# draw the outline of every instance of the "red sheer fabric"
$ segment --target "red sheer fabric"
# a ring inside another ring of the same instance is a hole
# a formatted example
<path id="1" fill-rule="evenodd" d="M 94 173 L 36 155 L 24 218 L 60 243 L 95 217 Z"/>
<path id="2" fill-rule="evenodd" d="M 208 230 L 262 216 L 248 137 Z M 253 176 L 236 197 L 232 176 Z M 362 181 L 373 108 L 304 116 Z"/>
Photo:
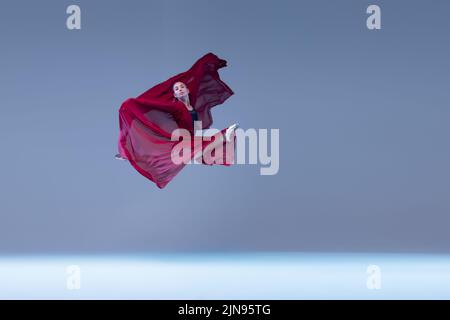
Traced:
<path id="1" fill-rule="evenodd" d="M 186 129 L 194 137 L 194 131 L 191 115 L 183 103 L 174 98 L 172 88 L 174 83 L 180 81 L 186 84 L 190 91 L 189 96 L 191 104 L 198 113 L 198 120 L 202 120 L 202 129 L 210 128 L 213 122 L 211 114 L 211 108 L 222 103 L 234 93 L 220 78 L 217 70 L 226 66 L 226 60 L 221 59 L 212 53 L 208 53 L 196 61 L 190 69 L 172 77 L 165 81 L 154 86 L 136 98 L 130 98 L 124 101 L 119 110 L 119 123 L 120 129 L 118 145 L 119 153 L 122 157 L 126 158 L 137 171 L 152 181 L 160 188 L 164 188 L 186 164 L 177 164 L 172 161 L 171 155 L 172 149 L 179 141 L 171 141 L 172 131 L 179 128 Z M 202 150 L 215 139 L 208 141 L 201 141 L 199 145 Z M 224 152 L 223 163 L 218 164 L 228 165 L 232 164 Z M 230 151 L 234 154 L 234 149 L 229 148 L 229 144 L 224 141 L 223 150 Z M 198 150 L 192 142 L 191 158 Z M 226 129 L 222 129 L 218 134 L 224 134 Z"/>

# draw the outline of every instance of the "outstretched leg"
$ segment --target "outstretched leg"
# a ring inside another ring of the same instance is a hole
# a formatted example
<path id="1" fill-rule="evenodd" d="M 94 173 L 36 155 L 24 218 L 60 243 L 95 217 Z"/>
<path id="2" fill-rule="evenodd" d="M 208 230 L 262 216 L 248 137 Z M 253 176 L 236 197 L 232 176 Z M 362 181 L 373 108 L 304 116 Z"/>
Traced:
<path id="1" fill-rule="evenodd" d="M 213 164 L 213 160 L 210 158 L 213 150 L 216 149 L 223 150 L 223 145 L 225 141 L 230 142 L 235 136 L 235 129 L 240 125 L 236 124 L 232 124 L 226 131 L 224 135 L 222 132 L 215 135 L 215 139 L 209 144 L 201 151 L 194 155 L 194 162 L 201 163 L 203 157 L 206 163 Z"/>
<path id="2" fill-rule="evenodd" d="M 212 159 L 211 161 L 210 156 L 213 150 L 219 148 L 219 146 L 223 145 L 224 138 L 222 133 L 215 135 L 215 140 L 213 141 L 209 144 L 197 155 L 196 156 L 195 161 L 201 162 L 201 158 L 203 157 L 206 163 L 211 164 L 212 164 Z"/>

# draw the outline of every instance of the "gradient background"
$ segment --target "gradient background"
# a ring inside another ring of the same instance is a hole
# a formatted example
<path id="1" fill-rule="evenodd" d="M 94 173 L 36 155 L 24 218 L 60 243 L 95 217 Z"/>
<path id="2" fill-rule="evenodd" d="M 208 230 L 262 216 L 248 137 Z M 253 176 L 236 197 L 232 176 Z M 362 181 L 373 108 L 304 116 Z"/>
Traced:
<path id="1" fill-rule="evenodd" d="M 206 0 L 184 1 L 22 1 L 2 0 L 0 6 L 0 70 L 2 156 L 0 170 L 0 253 L 83 253 L 211 251 L 450 252 L 449 213 L 450 206 L 449 133 L 450 4 L 447 0 L 425 1 L 214 1 Z M 222 79 L 235 91 L 235 95 L 213 111 L 215 127 L 221 128 L 238 121 L 243 128 L 280 128 L 280 172 L 274 176 L 259 176 L 259 166 L 249 165 L 222 167 L 187 166 L 165 189 L 160 190 L 126 163 L 114 159 L 118 135 L 118 112 L 121 102 L 190 67 L 197 58 L 210 51 L 227 60 L 228 67 L 220 71 Z M 366 29 L 366 9 L 369 4 L 379 4 L 382 11 L 382 30 L 373 31 Z M 82 12 L 82 30 L 72 31 L 66 29 L 66 7 L 71 4 L 80 5 Z"/>

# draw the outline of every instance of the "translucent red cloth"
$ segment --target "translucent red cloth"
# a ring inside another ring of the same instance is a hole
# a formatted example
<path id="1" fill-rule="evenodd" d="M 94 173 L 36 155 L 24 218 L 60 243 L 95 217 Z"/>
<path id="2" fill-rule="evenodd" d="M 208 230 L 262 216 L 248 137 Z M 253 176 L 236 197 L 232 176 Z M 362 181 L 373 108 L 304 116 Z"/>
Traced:
<path id="1" fill-rule="evenodd" d="M 211 128 L 213 121 L 211 113 L 211 108 L 222 103 L 235 93 L 219 78 L 218 69 L 225 67 L 227 62 L 212 53 L 208 53 L 195 62 L 190 69 L 174 76 L 156 85 L 135 98 L 130 98 L 124 101 L 119 110 L 119 123 L 120 129 L 118 143 L 118 150 L 120 155 L 129 161 L 132 166 L 141 174 L 152 181 L 160 188 L 164 188 L 186 164 L 175 164 L 171 157 L 172 149 L 179 142 L 171 140 L 173 130 L 180 128 L 188 130 L 190 134 L 194 137 L 194 130 L 191 116 L 185 105 L 173 96 L 173 84 L 180 81 L 186 84 L 190 91 L 189 96 L 191 104 L 198 114 L 198 120 L 202 120 L 202 129 Z M 204 149 L 212 140 L 200 142 L 200 148 Z M 191 157 L 198 152 L 198 148 L 194 148 L 194 142 L 192 142 Z M 224 140 L 223 147 L 224 152 L 230 150 L 228 143 Z M 232 163 L 225 155 L 222 165 L 228 165 Z M 226 128 L 220 131 L 218 135 L 225 133 Z"/>

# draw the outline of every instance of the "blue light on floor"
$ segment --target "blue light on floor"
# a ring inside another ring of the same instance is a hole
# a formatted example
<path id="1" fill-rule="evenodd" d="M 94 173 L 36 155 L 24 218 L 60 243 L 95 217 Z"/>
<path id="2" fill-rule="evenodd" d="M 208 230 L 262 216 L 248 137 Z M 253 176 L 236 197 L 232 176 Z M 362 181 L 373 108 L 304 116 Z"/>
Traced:
<path id="1" fill-rule="evenodd" d="M 93 255 L 53 256 L 0 256 L 0 299 L 6 299 L 450 299 L 450 255 L 364 254 L 265 253 L 206 254 L 162 254 L 97 256 Z"/>

